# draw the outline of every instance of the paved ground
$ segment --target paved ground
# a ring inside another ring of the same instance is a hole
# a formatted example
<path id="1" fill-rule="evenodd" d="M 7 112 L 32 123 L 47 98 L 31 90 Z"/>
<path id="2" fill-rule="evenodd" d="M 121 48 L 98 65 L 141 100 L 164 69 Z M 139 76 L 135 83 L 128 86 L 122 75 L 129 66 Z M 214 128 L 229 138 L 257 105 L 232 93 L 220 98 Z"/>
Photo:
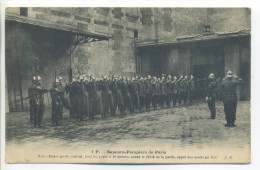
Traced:
<path id="1" fill-rule="evenodd" d="M 182 147 L 189 146 L 205 147 L 208 146 L 229 146 L 242 148 L 250 145 L 250 101 L 238 102 L 236 128 L 228 128 L 224 126 L 225 122 L 222 102 L 216 102 L 217 115 L 215 120 L 208 119 L 210 114 L 207 107 L 207 103 L 201 101 L 195 103 L 191 106 L 159 110 L 131 115 L 129 114 L 123 117 L 118 115 L 114 118 L 101 119 L 98 115 L 95 121 L 88 121 L 78 122 L 74 119 L 70 119 L 68 112 L 64 113 L 64 118 L 61 126 L 52 126 L 50 108 L 46 110 L 43 121 L 43 129 L 31 128 L 29 121 L 29 113 L 24 112 L 8 113 L 6 116 L 6 138 L 7 144 L 32 145 L 40 144 L 50 147 L 56 147 L 60 146 L 68 148 L 84 147 L 85 146 L 91 147 L 97 145 L 107 144 L 116 145 L 126 145 L 136 143 L 159 142 L 160 144 L 166 142 L 170 143 L 174 146 Z"/>

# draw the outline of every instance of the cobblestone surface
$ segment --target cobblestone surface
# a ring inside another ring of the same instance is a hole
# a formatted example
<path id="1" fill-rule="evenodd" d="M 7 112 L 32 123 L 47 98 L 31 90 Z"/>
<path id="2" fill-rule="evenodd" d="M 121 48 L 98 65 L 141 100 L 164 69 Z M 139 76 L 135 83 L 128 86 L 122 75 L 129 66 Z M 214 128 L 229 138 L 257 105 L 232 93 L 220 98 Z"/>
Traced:
<path id="1" fill-rule="evenodd" d="M 246 146 L 250 146 L 250 101 L 238 102 L 236 127 L 230 128 L 224 126 L 225 122 L 225 116 L 223 110 L 223 105 L 220 101 L 216 103 L 217 115 L 215 120 L 208 119 L 210 115 L 206 102 L 196 102 L 192 105 L 187 107 L 180 107 L 141 113 L 136 113 L 133 115 L 128 114 L 124 116 L 118 115 L 114 118 L 101 119 L 98 115 L 96 120 L 92 121 L 89 120 L 80 122 L 70 118 L 67 109 L 65 111 L 61 126 L 51 126 L 51 115 L 50 108 L 46 109 L 43 120 L 43 128 L 31 128 L 29 121 L 29 113 L 24 112 L 8 113 L 6 116 L 6 138 L 7 144 L 36 145 L 38 144 L 55 147 L 60 146 L 70 148 L 89 146 L 88 147 L 105 144 L 116 145 L 141 144 L 150 143 L 157 144 L 170 143 L 174 146 L 178 147 L 193 146 L 200 147 L 217 146 L 215 147 L 228 146 L 242 148 Z"/>

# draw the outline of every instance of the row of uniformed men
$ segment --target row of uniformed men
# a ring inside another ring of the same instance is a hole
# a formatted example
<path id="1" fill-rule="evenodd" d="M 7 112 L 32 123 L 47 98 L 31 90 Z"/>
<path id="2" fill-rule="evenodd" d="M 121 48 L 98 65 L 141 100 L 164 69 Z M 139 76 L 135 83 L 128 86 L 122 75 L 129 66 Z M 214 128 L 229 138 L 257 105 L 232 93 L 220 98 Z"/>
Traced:
<path id="1" fill-rule="evenodd" d="M 98 81 L 97 82 L 95 76 L 90 76 L 90 80 L 82 76 L 75 77 L 71 83 L 65 87 L 65 91 L 69 93 L 69 97 L 71 105 L 71 116 L 77 118 L 77 120 L 84 120 L 88 115 L 90 119 L 94 119 L 95 114 L 101 114 L 102 117 L 106 117 L 110 111 L 111 116 L 115 116 L 117 108 L 121 114 L 125 114 L 127 109 L 131 114 L 137 110 L 142 113 L 146 108 L 146 111 L 150 111 L 151 102 L 153 109 L 157 109 L 159 105 L 161 109 L 167 107 L 168 108 L 176 106 L 178 100 L 180 106 L 183 100 L 185 105 L 188 103 L 188 95 L 191 103 L 195 89 L 195 82 L 193 76 L 187 77 L 189 76 L 180 76 L 178 79 L 175 75 L 172 79 L 171 75 L 163 75 L 159 78 L 149 75 L 146 77 L 137 77 L 128 78 L 121 76 L 117 78 L 114 75 L 111 80 L 104 76 L 102 80 Z"/>
<path id="2" fill-rule="evenodd" d="M 70 109 L 71 117 L 75 117 L 76 115 L 77 120 L 84 120 L 88 115 L 90 119 L 94 119 L 95 114 L 101 114 L 104 118 L 110 110 L 111 116 L 115 116 L 117 108 L 123 114 L 125 114 L 126 109 L 132 114 L 137 108 L 141 113 L 145 107 L 146 111 L 150 111 L 150 106 L 152 102 L 153 109 L 157 109 L 158 104 L 163 109 L 166 101 L 167 108 L 171 107 L 171 101 L 175 107 L 178 98 L 180 106 L 182 99 L 186 105 L 188 95 L 191 103 L 192 99 L 192 95 L 195 89 L 193 76 L 189 77 L 191 78 L 180 76 L 180 78 L 168 76 L 162 75 L 161 79 L 149 75 L 146 77 L 136 77 L 131 79 L 123 77 L 116 78 L 114 75 L 110 81 L 106 76 L 101 80 L 96 82 L 95 76 L 91 76 L 89 82 L 86 78 L 79 76 L 77 82 L 75 77 L 72 82 L 64 88 L 62 84 L 62 79 L 60 76 L 53 84 L 53 86 L 50 92 L 52 100 L 52 122 L 54 125 L 58 125 L 60 120 L 63 116 L 63 106 Z M 221 87 L 221 96 L 224 106 L 224 111 L 226 115 L 227 126 L 233 126 L 236 118 L 236 108 L 237 104 L 236 87 L 243 81 L 233 74 L 231 70 L 223 80 Z M 43 94 L 48 92 L 48 90 L 41 88 L 41 77 L 37 76 L 33 78 L 32 84 L 29 88 L 28 91 L 30 102 L 30 119 L 34 126 L 41 127 L 42 118 L 44 110 Z M 211 114 L 211 118 L 215 120 L 216 114 L 215 104 L 216 94 L 216 89 L 217 85 L 214 74 L 209 74 L 209 82 L 206 100 L 207 100 Z M 64 96 L 64 92 L 69 93 L 69 101 L 65 100 Z"/>

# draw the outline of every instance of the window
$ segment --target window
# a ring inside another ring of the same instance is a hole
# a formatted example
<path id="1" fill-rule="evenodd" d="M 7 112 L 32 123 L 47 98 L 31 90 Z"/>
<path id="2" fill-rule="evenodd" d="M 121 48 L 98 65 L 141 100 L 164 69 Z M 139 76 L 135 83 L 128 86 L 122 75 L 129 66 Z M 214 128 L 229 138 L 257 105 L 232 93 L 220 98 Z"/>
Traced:
<path id="1" fill-rule="evenodd" d="M 137 39 L 138 39 L 138 30 L 134 30 L 134 38 Z"/>
<path id="2" fill-rule="evenodd" d="M 20 10 L 20 15 L 24 16 L 28 16 L 28 8 L 21 7 Z"/>

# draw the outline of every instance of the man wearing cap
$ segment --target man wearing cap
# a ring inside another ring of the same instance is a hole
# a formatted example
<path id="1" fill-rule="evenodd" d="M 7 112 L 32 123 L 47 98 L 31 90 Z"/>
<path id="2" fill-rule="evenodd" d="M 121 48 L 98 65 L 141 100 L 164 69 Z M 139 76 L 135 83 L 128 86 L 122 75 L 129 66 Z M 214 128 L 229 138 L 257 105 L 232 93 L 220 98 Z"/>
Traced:
<path id="1" fill-rule="evenodd" d="M 58 77 L 58 81 L 57 88 L 59 89 L 60 93 L 61 97 L 60 95 L 62 101 L 61 106 L 61 111 L 58 113 L 61 115 L 59 115 L 62 120 L 63 116 L 63 106 L 66 106 L 68 109 L 67 104 L 68 104 L 65 97 L 64 98 L 65 90 L 62 82 L 63 78 L 60 76 Z"/>
<path id="2" fill-rule="evenodd" d="M 133 111 L 134 113 L 136 109 L 139 109 L 139 99 L 138 90 L 138 86 L 137 84 L 138 80 L 137 80 L 133 77 L 132 78 L 128 83 L 128 87 L 130 94 L 131 101 L 132 103 Z M 138 77 L 139 76 L 135 77 L 138 78 Z"/>
<path id="3" fill-rule="evenodd" d="M 36 106 L 34 112 L 34 127 L 38 126 L 40 129 L 41 125 L 44 112 L 44 93 L 46 93 L 49 91 L 45 89 L 43 89 L 41 85 L 42 81 L 40 76 L 37 76 L 36 79 L 36 85 L 32 90 L 32 104 Z"/>
<path id="4" fill-rule="evenodd" d="M 167 76 L 166 85 L 166 102 L 167 108 L 170 108 L 171 106 L 172 93 L 172 89 L 171 85 L 172 87 L 171 80 L 172 79 L 171 75 L 169 75 Z"/>
<path id="5" fill-rule="evenodd" d="M 138 83 L 137 82 L 138 88 L 139 99 L 140 101 L 139 110 L 140 114 L 143 110 L 143 107 L 144 109 L 146 102 L 145 104 L 146 94 L 146 88 L 145 83 L 143 77 L 140 77 L 140 79 Z"/>
<path id="6" fill-rule="evenodd" d="M 236 76 L 232 74 L 234 73 L 232 71 L 228 71 L 226 76 L 223 80 L 221 87 L 221 96 L 224 106 L 224 110 L 226 118 L 227 123 L 225 126 L 229 127 L 233 127 L 237 125 L 235 125 L 236 116 L 237 98 L 236 90 L 238 85 L 242 82 L 242 79 L 240 79 Z"/>
<path id="7" fill-rule="evenodd" d="M 209 77 L 209 84 L 207 90 L 206 100 L 208 103 L 208 107 L 210 111 L 211 115 L 210 117 L 211 119 L 215 119 L 216 115 L 215 103 L 216 95 L 216 91 L 217 85 L 215 79 L 215 75 L 212 73 L 210 73 L 208 79 Z"/>
<path id="8" fill-rule="evenodd" d="M 152 87 L 152 105 L 154 110 L 158 109 L 157 108 L 158 102 L 159 102 L 160 92 L 160 85 L 158 81 L 157 82 L 157 78 L 158 77 L 154 76 L 152 82 L 151 81 Z"/>
<path id="9" fill-rule="evenodd" d="M 195 81 L 193 75 L 191 75 L 189 81 L 189 96 L 188 94 L 189 98 L 189 103 L 191 104 L 193 100 L 195 93 L 196 89 L 195 88 Z"/>
<path id="10" fill-rule="evenodd" d="M 188 76 L 185 76 L 183 80 L 183 84 L 184 88 L 182 89 L 184 89 L 183 93 L 184 105 L 187 105 L 188 98 L 189 84 Z"/>
<path id="11" fill-rule="evenodd" d="M 110 81 L 109 87 L 112 93 L 113 101 L 113 107 L 111 111 L 111 116 L 113 117 L 115 116 L 119 101 L 119 95 L 118 84 L 117 79 L 113 74 L 112 79 L 111 83 Z"/>
<path id="12" fill-rule="evenodd" d="M 96 113 L 97 114 L 99 110 L 98 108 L 99 104 L 100 103 L 97 103 L 101 101 L 98 101 L 97 86 L 96 81 L 94 80 L 96 80 L 95 76 L 91 75 L 93 76 L 90 76 L 90 81 L 87 85 L 87 89 L 89 94 L 89 117 L 90 119 L 94 119 Z"/>
<path id="13" fill-rule="evenodd" d="M 59 85 L 59 81 L 60 80 L 56 79 L 51 90 L 50 89 L 50 93 L 52 100 L 52 124 L 55 125 L 59 125 L 59 120 L 62 118 L 60 117 L 62 110 L 62 93 L 58 87 Z"/>
<path id="14" fill-rule="evenodd" d="M 100 85 L 99 85 L 102 92 L 101 94 L 102 98 L 103 110 L 102 118 L 106 118 L 109 111 L 110 109 L 111 115 L 112 116 L 113 105 L 113 101 L 112 94 L 109 88 L 109 82 L 107 77 L 105 76 L 102 78 L 104 79 L 100 81 Z"/>
<path id="15" fill-rule="evenodd" d="M 36 77 L 35 75 L 32 79 L 32 83 L 28 89 L 28 94 L 30 109 L 30 123 L 33 124 L 34 120 L 34 116 L 33 118 L 35 109 L 36 106 L 34 102 L 33 104 L 33 98 L 32 93 L 33 95 L 33 89 L 35 89 L 36 85 Z"/>
<path id="16" fill-rule="evenodd" d="M 151 77 L 152 76 L 148 75 L 146 80 L 145 81 L 146 96 L 146 111 L 150 111 L 150 107 L 152 96 Z"/>
<path id="17" fill-rule="evenodd" d="M 178 98 L 178 80 L 176 76 L 174 76 L 173 80 L 171 82 L 172 93 L 173 107 L 176 107 Z"/>
<path id="18" fill-rule="evenodd" d="M 70 107 L 70 117 L 73 118 L 75 117 L 75 90 L 76 82 L 77 84 L 76 78 L 72 78 L 72 82 L 71 82 L 65 87 L 66 93 L 69 93 Z"/>
<path id="19" fill-rule="evenodd" d="M 162 74 L 161 80 L 159 81 L 160 89 L 160 94 L 159 101 L 161 109 L 165 108 L 164 107 L 164 106 L 166 99 L 166 87 L 165 74 Z"/>
<path id="20" fill-rule="evenodd" d="M 178 93 L 179 99 L 178 97 L 179 101 L 179 106 L 181 106 L 181 103 L 184 98 L 184 83 L 183 76 L 181 75 L 178 81 Z"/>

